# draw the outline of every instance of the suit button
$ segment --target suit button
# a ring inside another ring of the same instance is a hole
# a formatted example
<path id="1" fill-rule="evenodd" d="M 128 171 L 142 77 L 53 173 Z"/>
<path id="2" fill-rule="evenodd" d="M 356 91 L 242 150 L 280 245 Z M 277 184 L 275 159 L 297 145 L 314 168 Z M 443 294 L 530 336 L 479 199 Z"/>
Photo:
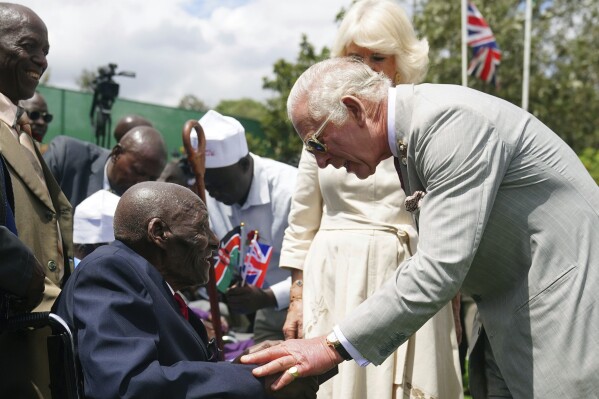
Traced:
<path id="1" fill-rule="evenodd" d="M 45 215 L 48 222 L 52 221 L 54 217 L 54 213 L 49 211 L 45 213 L 47 214 Z"/>
<path id="2" fill-rule="evenodd" d="M 57 265 L 55 261 L 53 260 L 49 260 L 47 266 L 50 271 L 55 271 L 57 269 Z"/>
<path id="3" fill-rule="evenodd" d="M 477 303 L 481 302 L 482 301 L 482 297 L 480 295 L 476 294 L 475 294 L 473 295 L 472 296 L 473 300 Z"/>

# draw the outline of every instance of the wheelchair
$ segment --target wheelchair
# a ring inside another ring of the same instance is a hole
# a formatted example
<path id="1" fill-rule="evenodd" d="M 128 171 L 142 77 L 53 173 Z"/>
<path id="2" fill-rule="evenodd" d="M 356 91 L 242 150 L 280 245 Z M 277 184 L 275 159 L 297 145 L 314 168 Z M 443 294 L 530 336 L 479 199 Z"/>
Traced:
<path id="1" fill-rule="evenodd" d="M 65 321 L 57 315 L 50 312 L 32 312 L 34 313 L 21 314 L 9 317 L 1 322 L 0 330 L 8 332 L 24 331 L 46 327 L 50 327 L 51 333 L 47 339 L 47 346 L 50 376 L 50 389 L 53 399 L 84 399 L 83 381 L 80 367 L 74 346 L 74 340 L 71 332 Z"/>

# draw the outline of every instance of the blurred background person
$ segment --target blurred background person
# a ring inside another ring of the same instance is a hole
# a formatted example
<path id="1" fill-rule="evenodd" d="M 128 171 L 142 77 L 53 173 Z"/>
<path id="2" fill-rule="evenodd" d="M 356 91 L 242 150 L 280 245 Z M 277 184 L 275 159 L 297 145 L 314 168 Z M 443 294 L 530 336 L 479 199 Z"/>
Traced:
<path id="1" fill-rule="evenodd" d="M 49 113 L 47 104 L 44 97 L 37 90 L 34 95 L 29 99 L 20 101 L 20 106 L 23 107 L 30 121 L 32 136 L 40 145 L 40 151 L 43 155 L 47 148 L 47 144 L 43 144 L 43 139 L 47 132 L 49 123 L 53 121 L 53 115 Z"/>
<path id="2" fill-rule="evenodd" d="M 124 135 L 132 129 L 136 127 L 143 126 L 153 127 L 153 124 L 147 119 L 139 115 L 133 114 L 122 116 L 117 123 L 114 129 L 114 137 L 117 144 L 121 140 Z"/>
<path id="3" fill-rule="evenodd" d="M 285 329 L 285 338 L 317 337 L 329 333 L 335 325 L 393 276 L 398 265 L 417 250 L 417 234 L 411 215 L 404 208 L 405 194 L 401 187 L 392 158 L 379 163 L 374 175 L 362 180 L 344 170 L 331 167 L 319 169 L 313 156 L 307 151 L 303 151 L 298 168 L 298 178 L 281 257 L 281 266 L 292 269 L 291 299 Z M 355 362 L 345 362 L 339 365 L 339 375 L 322 385 L 318 398 L 386 399 L 407 397 L 458 398 L 463 396 L 453 312 L 449 303 L 379 367 L 360 368 Z M 361 59 L 375 71 L 383 73 L 396 84 L 420 82 L 426 73 L 428 64 L 428 42 L 418 39 L 406 14 L 396 2 L 389 0 L 360 0 L 350 8 L 340 26 L 332 51 L 333 56 L 351 56 Z"/>
<path id="4" fill-rule="evenodd" d="M 92 143 L 65 136 L 58 136 L 50 142 L 48 150 L 44 155 L 45 161 L 74 208 L 83 200 L 100 189 L 105 189 L 111 191 L 120 196 L 131 186 L 140 182 L 157 180 L 166 164 L 167 156 L 166 146 L 161 133 L 152 127 L 144 126 L 138 126 L 129 131 L 111 150 L 106 149 Z"/>

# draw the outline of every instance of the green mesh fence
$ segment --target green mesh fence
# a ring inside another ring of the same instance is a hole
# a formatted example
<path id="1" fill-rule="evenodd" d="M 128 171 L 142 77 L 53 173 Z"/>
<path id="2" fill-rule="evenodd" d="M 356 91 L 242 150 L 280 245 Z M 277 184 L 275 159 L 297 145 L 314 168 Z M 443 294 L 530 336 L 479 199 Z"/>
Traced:
<path id="1" fill-rule="evenodd" d="M 47 101 L 49 112 L 54 115 L 54 120 L 50 123 L 48 132 L 44 139 L 45 144 L 49 142 L 58 135 L 65 135 L 92 142 L 96 142 L 93 128 L 90 121 L 90 108 L 94 94 L 39 85 L 38 90 Z M 112 130 L 120 118 L 129 114 L 138 114 L 150 120 L 153 124 L 163 135 L 169 150 L 169 155 L 183 151 L 181 137 L 182 127 L 187 120 L 192 119 L 196 120 L 202 117 L 203 113 L 176 108 L 138 102 L 124 99 L 119 97 L 114 103 L 111 114 L 112 122 Z M 264 133 L 259 122 L 255 120 L 232 115 L 244 126 L 247 135 L 258 137 L 264 137 Z M 110 139 L 108 147 L 113 147 L 115 141 L 111 131 Z"/>

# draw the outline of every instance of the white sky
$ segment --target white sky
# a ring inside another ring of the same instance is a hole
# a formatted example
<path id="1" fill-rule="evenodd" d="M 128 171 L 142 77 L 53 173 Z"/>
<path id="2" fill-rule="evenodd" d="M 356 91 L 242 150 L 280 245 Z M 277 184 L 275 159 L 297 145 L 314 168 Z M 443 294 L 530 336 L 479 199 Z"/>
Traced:
<path id="1" fill-rule="evenodd" d="M 130 70 L 136 72 L 137 78 L 118 77 L 121 98 L 171 106 L 176 106 L 183 95 L 194 94 L 212 108 L 221 100 L 246 97 L 262 100 L 273 94 L 262 89 L 262 76 L 272 77 L 272 66 L 278 59 L 295 60 L 303 32 L 318 51 L 324 46 L 330 47 L 337 27 L 333 19 L 339 10 L 350 5 L 352 0 L 20 0 L 14 0 L 33 9 L 44 21 L 48 27 L 50 43 L 49 66 L 50 79 L 48 84 L 55 87 L 77 89 L 76 80 L 83 69 L 96 71 L 98 67 L 112 62 L 118 64 L 118 70 Z"/>

